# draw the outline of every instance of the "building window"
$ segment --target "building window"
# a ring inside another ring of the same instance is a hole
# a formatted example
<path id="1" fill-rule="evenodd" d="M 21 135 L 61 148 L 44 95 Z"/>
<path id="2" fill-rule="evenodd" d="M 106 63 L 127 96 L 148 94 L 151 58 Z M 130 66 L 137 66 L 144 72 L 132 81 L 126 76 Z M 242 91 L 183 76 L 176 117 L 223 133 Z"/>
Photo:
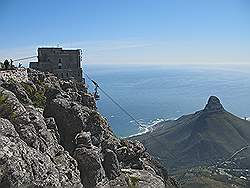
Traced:
<path id="1" fill-rule="evenodd" d="M 60 58 L 58 61 L 58 69 L 62 69 L 62 62 Z"/>
<path id="2" fill-rule="evenodd" d="M 58 69 L 62 69 L 62 63 L 58 63 Z"/>
<path id="3" fill-rule="evenodd" d="M 69 77 L 68 71 L 66 74 L 67 77 Z"/>
<path id="4" fill-rule="evenodd" d="M 63 78 L 63 73 L 61 73 L 61 78 Z"/>

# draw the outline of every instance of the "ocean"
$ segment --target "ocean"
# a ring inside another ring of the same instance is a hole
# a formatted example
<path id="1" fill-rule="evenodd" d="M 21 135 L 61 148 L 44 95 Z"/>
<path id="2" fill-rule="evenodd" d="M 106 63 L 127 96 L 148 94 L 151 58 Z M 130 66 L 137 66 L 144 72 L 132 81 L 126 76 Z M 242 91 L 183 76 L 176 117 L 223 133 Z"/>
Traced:
<path id="1" fill-rule="evenodd" d="M 158 122 L 169 119 L 175 119 L 183 115 L 192 113 L 204 108 L 209 96 L 214 95 L 219 97 L 225 109 L 243 118 L 250 117 L 250 66 L 244 65 L 236 65 L 232 66 L 226 65 L 205 65 L 201 66 L 193 65 L 105 65 L 96 65 L 86 64 L 82 67 L 93 79 L 99 83 L 100 87 L 110 95 L 124 108 L 128 111 L 142 124 L 148 127 Z M 97 103 L 98 109 L 107 119 L 114 132 L 120 137 L 125 137 L 147 131 L 147 129 L 142 129 L 127 115 L 122 111 L 108 98 L 100 91 L 100 99 Z M 93 86 L 87 78 L 86 80 L 89 86 L 89 90 L 93 93 Z"/>

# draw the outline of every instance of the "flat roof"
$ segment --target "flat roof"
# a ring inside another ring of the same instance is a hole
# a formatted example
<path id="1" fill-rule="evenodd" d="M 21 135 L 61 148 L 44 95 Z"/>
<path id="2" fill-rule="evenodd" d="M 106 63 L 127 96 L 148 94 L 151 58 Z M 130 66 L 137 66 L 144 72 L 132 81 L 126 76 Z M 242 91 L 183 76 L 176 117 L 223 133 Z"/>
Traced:
<path id="1" fill-rule="evenodd" d="M 62 50 L 62 48 L 54 47 L 40 47 L 37 49 L 58 49 Z"/>

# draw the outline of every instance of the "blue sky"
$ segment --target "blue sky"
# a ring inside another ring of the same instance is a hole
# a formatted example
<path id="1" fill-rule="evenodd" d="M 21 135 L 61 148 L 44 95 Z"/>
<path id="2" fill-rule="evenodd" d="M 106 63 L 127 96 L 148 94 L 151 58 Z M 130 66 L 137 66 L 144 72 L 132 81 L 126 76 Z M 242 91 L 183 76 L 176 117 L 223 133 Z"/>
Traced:
<path id="1" fill-rule="evenodd" d="M 200 64 L 211 63 L 250 63 L 250 1 L 246 0 L 70 0 L 0 0 L 0 61 L 6 58 L 13 58 L 29 56 L 36 54 L 36 48 L 42 46 L 56 46 L 58 43 L 61 47 L 68 48 L 80 48 L 85 49 L 86 63 L 144 63 L 150 64 L 157 63 L 161 64 L 194 63 Z"/>

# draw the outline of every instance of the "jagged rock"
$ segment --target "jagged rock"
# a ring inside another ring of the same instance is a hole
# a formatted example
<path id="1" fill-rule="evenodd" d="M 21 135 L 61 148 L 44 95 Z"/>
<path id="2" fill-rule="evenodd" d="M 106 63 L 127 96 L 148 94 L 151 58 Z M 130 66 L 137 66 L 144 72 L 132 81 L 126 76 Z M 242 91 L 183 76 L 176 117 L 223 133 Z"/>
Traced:
<path id="1" fill-rule="evenodd" d="M 123 169 L 122 169 L 122 174 L 116 178 L 107 182 L 103 182 L 97 186 L 98 188 L 123 187 L 127 187 L 146 188 L 157 188 L 176 187 L 169 183 L 165 184 L 163 179 L 161 177 L 150 172 L 145 170 Z"/>
<path id="2" fill-rule="evenodd" d="M 41 72 L 40 71 L 37 75 L 38 79 L 40 82 L 44 82 L 46 78 L 45 73 Z"/>
<path id="3" fill-rule="evenodd" d="M 73 91 L 73 92 L 77 92 L 78 91 L 76 85 L 76 83 L 70 80 L 71 81 L 61 81 L 60 84 L 61 88 L 65 91 L 67 91 L 69 89 Z"/>
<path id="4" fill-rule="evenodd" d="M 51 132 L 48 129 L 41 113 L 32 106 L 23 106 L 12 92 L 6 90 L 0 87 L 1 99 L 2 97 L 0 108 L 0 117 L 2 117 L 0 125 L 2 126 L 0 133 L 1 145 L 0 151 L 2 152 L 1 156 L 5 156 L 4 159 L 6 161 L 5 166 L 1 169 L 3 177 L 0 182 L 5 182 L 5 184 L 13 186 L 25 185 L 52 186 L 77 185 L 82 186 L 80 182 L 79 172 L 76 166 L 76 162 L 71 162 L 75 160 L 70 157 L 58 143 Z M 66 172 L 67 174 L 66 168 L 72 175 L 71 179 L 67 178 Z"/>
<path id="5" fill-rule="evenodd" d="M 106 175 L 110 180 L 111 178 L 111 180 L 116 178 L 117 177 L 121 174 L 120 169 L 119 162 L 116 155 L 112 150 L 108 149 L 106 149 L 104 153 L 104 159 L 103 166 L 105 170 Z"/>
<path id="6" fill-rule="evenodd" d="M 2 87 L 14 93 L 18 99 L 19 100 L 23 103 L 28 104 L 32 104 L 32 102 L 29 98 L 25 91 L 20 83 L 10 82 L 5 82 L 1 84 Z"/>
<path id="7" fill-rule="evenodd" d="M 71 186 L 82 187 L 79 176 L 79 172 L 76 167 L 76 164 L 73 159 L 65 152 L 55 157 L 52 162 L 51 156 L 44 154 L 38 150 L 28 146 L 19 136 L 15 129 L 14 125 L 7 120 L 1 118 L 0 121 L 0 181 L 0 187 L 11 187 L 28 186 L 32 187 L 39 186 L 53 186 L 57 187 L 64 186 Z M 70 179 L 67 175 L 68 171 L 72 175 Z"/>
<path id="8" fill-rule="evenodd" d="M 59 143 L 60 141 L 60 134 L 59 134 L 57 126 L 55 121 L 53 117 L 48 117 L 50 118 L 45 118 L 45 122 L 47 126 L 47 127 L 52 133 Z"/>
<path id="9" fill-rule="evenodd" d="M 62 97 L 61 98 L 57 98 L 52 100 L 48 103 L 47 104 L 44 110 L 44 116 L 47 117 L 54 117 L 57 125 L 58 125 L 59 135 L 60 133 L 60 142 L 66 150 L 70 152 L 71 153 L 73 152 L 76 146 L 74 142 L 73 142 L 77 133 L 81 132 L 86 127 L 85 122 L 88 116 L 89 116 L 90 110 L 86 107 L 80 105 L 76 103 L 72 102 Z"/>
<path id="10" fill-rule="evenodd" d="M 96 110 L 97 109 L 94 96 L 91 95 L 87 93 L 83 92 L 79 93 L 81 94 L 81 103 L 83 106 L 87 106 L 89 108 L 93 110 Z"/>
<path id="11" fill-rule="evenodd" d="M 85 81 L 83 82 L 77 82 L 75 83 L 78 91 L 81 93 L 88 93 L 88 91 L 86 86 Z"/>
<path id="12" fill-rule="evenodd" d="M 47 99 L 47 103 L 49 103 L 51 100 L 56 98 L 58 94 L 59 96 L 61 93 L 60 89 L 55 87 L 50 87 L 46 90 L 45 95 Z"/>
<path id="13" fill-rule="evenodd" d="M 220 102 L 219 98 L 218 98 L 215 96 L 211 96 L 209 99 L 207 104 L 204 109 L 205 112 L 219 112 L 224 110 L 224 109 L 221 103 Z"/>
<path id="14" fill-rule="evenodd" d="M 122 140 L 121 145 L 121 147 L 117 149 L 118 160 L 122 162 L 123 167 L 129 168 L 142 169 L 143 169 L 143 164 L 140 158 L 145 151 L 145 149 L 143 145 L 138 141 L 124 140 Z"/>
<path id="15" fill-rule="evenodd" d="M 83 184 L 85 186 L 89 188 L 94 187 L 105 178 L 105 173 L 102 165 L 101 158 L 101 154 L 100 149 L 94 146 L 90 147 L 92 148 L 87 148 L 83 146 L 80 144 L 75 150 L 73 155 L 75 159 L 76 159 L 78 163 L 78 167 L 81 173 L 81 181 Z"/>
<path id="16" fill-rule="evenodd" d="M 81 147 L 92 148 L 92 145 L 91 136 L 90 132 L 86 132 L 82 131 L 76 135 L 75 140 L 77 147 Z"/>
<path id="17" fill-rule="evenodd" d="M 146 151 L 141 158 L 142 158 L 143 164 L 143 169 L 144 169 L 154 174 L 158 175 L 164 179 L 165 183 L 167 183 L 169 177 L 168 174 L 167 169 L 163 167 L 163 165 L 148 153 Z"/>
<path id="18" fill-rule="evenodd" d="M 90 132 L 91 132 L 92 138 L 91 136 L 92 141 L 95 146 L 100 146 L 100 145 L 103 140 L 104 128 L 105 124 L 105 120 L 103 120 L 101 116 L 96 111 L 92 111 L 87 119 L 86 124 L 86 130 Z"/>
<path id="19" fill-rule="evenodd" d="M 114 135 L 105 118 L 100 115 L 96 110 L 96 104 L 93 95 L 87 93 L 86 85 L 82 83 L 61 80 L 49 73 L 43 73 L 34 70 L 28 69 L 29 81 L 17 86 L 15 84 L 10 87 L 0 88 L 0 121 L 0 187 L 9 186 L 40 187 L 44 186 L 61 187 L 82 187 L 83 185 L 87 187 L 115 187 L 119 186 L 124 187 L 129 187 L 131 182 L 128 176 L 132 173 L 141 173 L 140 177 L 152 176 L 152 182 L 158 180 L 157 186 L 162 184 L 162 180 L 157 175 L 161 175 L 167 186 L 168 181 L 166 173 L 158 166 L 154 163 L 150 157 L 146 155 L 144 146 L 139 142 L 131 141 L 122 141 Z M 119 167 L 126 168 L 131 168 L 131 172 L 121 172 Z M 36 99 L 43 99 L 44 105 L 37 105 Z M 33 94 L 39 94 L 37 98 L 33 98 Z M 1 85 L 7 82 L 1 81 Z M 26 101 L 26 99 L 32 101 L 32 103 Z"/>
<path id="20" fill-rule="evenodd" d="M 122 172 L 126 174 L 127 178 L 127 182 L 129 186 L 131 186 L 141 188 L 164 188 L 166 187 L 163 179 L 159 176 L 151 173 L 145 170 L 124 169 L 123 169 L 122 168 Z"/>

